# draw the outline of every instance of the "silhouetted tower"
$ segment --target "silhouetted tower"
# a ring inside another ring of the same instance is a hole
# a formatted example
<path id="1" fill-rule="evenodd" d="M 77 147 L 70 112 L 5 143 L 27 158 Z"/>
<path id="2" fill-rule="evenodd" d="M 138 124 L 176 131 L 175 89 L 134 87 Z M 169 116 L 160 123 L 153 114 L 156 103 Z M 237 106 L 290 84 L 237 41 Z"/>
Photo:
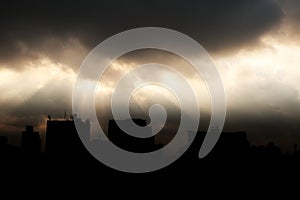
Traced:
<path id="1" fill-rule="evenodd" d="M 8 138 L 5 136 L 0 136 L 0 156 L 4 156 L 2 155 L 7 152 L 4 151 L 6 151 L 8 142 Z"/>
<path id="2" fill-rule="evenodd" d="M 222 132 L 219 139 L 216 144 L 212 150 L 207 156 L 207 158 L 223 159 L 236 158 L 245 158 L 249 155 L 250 147 L 250 143 L 247 138 L 247 133 L 243 131 L 239 131 L 235 132 Z M 207 133 L 206 131 L 201 131 L 194 133 L 196 132 L 189 131 L 189 137 L 190 143 L 192 138 L 192 134 L 196 134 L 195 139 L 192 144 L 190 148 L 188 150 L 189 154 L 193 157 L 197 157 L 202 144 Z"/>
<path id="3" fill-rule="evenodd" d="M 0 147 L 6 146 L 7 145 L 8 139 L 6 136 L 0 136 Z"/>
<path id="4" fill-rule="evenodd" d="M 35 155 L 39 155 L 41 151 L 41 141 L 40 137 L 39 132 L 34 131 L 33 126 L 30 125 L 26 125 L 25 131 L 22 132 L 21 147 L 22 151 L 27 154 Z"/>
<path id="5" fill-rule="evenodd" d="M 140 138 L 132 136 L 120 129 L 115 120 L 109 120 L 108 129 L 108 137 L 110 141 L 119 147 L 125 150 L 133 152 L 150 152 L 155 150 L 159 148 L 155 144 L 155 138 L 156 137 L 152 136 L 151 137 L 152 133 L 151 127 L 145 127 L 147 125 L 146 120 L 134 118 L 131 120 L 138 125 L 144 127 L 147 135 L 149 135 L 149 137 L 145 138 Z M 119 120 L 121 124 L 122 123 L 129 123 L 130 119 L 127 119 L 123 120 Z"/>
<path id="6" fill-rule="evenodd" d="M 46 153 L 49 155 L 53 155 L 57 156 L 62 157 L 68 156 L 75 157 L 85 150 L 85 149 L 80 139 L 74 122 L 76 119 L 79 124 L 81 129 L 87 133 L 87 137 L 89 137 L 90 129 L 90 124 L 88 120 L 86 122 L 82 122 L 78 117 L 73 120 L 66 120 L 68 119 L 60 120 L 56 120 L 52 119 L 47 120 L 46 135 Z"/>

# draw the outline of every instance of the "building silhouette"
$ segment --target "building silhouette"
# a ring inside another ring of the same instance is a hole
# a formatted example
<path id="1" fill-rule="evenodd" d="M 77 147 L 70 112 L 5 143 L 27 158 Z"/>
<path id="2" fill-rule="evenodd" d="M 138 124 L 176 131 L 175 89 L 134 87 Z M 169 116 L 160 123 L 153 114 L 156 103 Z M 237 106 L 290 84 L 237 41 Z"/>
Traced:
<path id="1" fill-rule="evenodd" d="M 207 158 L 218 159 L 218 160 L 223 159 L 244 159 L 249 158 L 251 147 L 250 143 L 247 138 L 247 132 L 242 131 L 239 131 L 235 132 L 222 132 L 216 144 L 212 150 L 207 156 Z M 189 140 L 191 140 L 193 134 L 196 134 L 195 139 L 192 144 L 189 150 L 188 151 L 188 155 L 196 158 L 198 157 L 199 149 L 200 149 L 205 137 L 207 133 L 206 131 L 200 131 L 196 132 L 189 132 Z"/>
<path id="2" fill-rule="evenodd" d="M 132 136 L 120 129 L 116 121 L 114 120 L 109 120 L 108 129 L 108 139 L 113 143 L 119 147 L 123 149 L 128 151 L 140 153 L 149 152 L 159 149 L 159 145 L 155 145 L 155 137 L 150 135 L 152 132 L 151 127 L 146 127 L 147 123 L 145 119 L 132 118 L 132 119 L 118 120 L 119 123 L 123 123 L 124 124 L 129 123 L 130 120 L 131 120 L 139 126 L 144 127 L 145 127 L 146 134 L 150 136 L 151 137 L 144 138 L 140 138 Z"/>
<path id="3" fill-rule="evenodd" d="M 71 169 L 76 172 L 82 170 L 93 174 L 98 173 L 102 175 L 118 173 L 102 164 L 89 153 L 81 142 L 83 138 L 78 135 L 77 130 L 83 131 L 87 133 L 87 139 L 89 139 L 90 127 L 90 123 L 87 119 L 84 123 L 80 118 L 75 117 L 60 119 L 54 119 L 49 117 L 47 121 L 46 134 L 46 152 L 37 157 L 32 157 L 27 155 L 38 155 L 41 149 L 41 142 L 39 132 L 34 131 L 33 127 L 28 125 L 22 133 L 21 148 L 7 144 L 9 139 L 5 136 L 0 136 L 0 162 L 2 167 L 21 166 L 30 169 L 47 169 L 65 173 Z M 271 166 L 283 164 L 287 166 L 291 166 L 298 170 L 300 165 L 300 153 L 295 144 L 293 155 L 282 154 L 281 149 L 274 143 L 270 142 L 266 145 L 255 146 L 250 144 L 247 137 L 247 132 L 242 131 L 232 132 L 222 132 L 218 141 L 210 153 L 204 159 L 199 159 L 198 154 L 204 139 L 207 133 L 204 131 L 197 132 L 189 132 L 189 140 L 196 136 L 190 147 L 186 150 L 182 156 L 169 166 L 159 171 L 158 174 L 187 173 L 192 176 L 197 174 L 202 176 L 203 172 L 211 169 L 211 167 L 223 166 L 228 166 L 228 169 L 235 167 L 239 169 L 244 166 L 255 166 L 253 167 Z M 117 121 L 109 119 L 107 136 L 110 141 L 121 148 L 128 151 L 141 153 L 154 151 L 163 147 L 155 143 L 155 136 L 151 136 L 153 131 L 148 127 L 145 119 L 127 119 Z M 119 128 L 118 123 L 126 123 L 131 120 L 140 126 L 145 127 L 146 134 L 151 135 L 147 138 L 140 138 L 132 136 L 126 133 Z M 97 141 L 91 141 L 91 145 L 106 145 L 109 141 L 95 140 Z"/>
<path id="4" fill-rule="evenodd" d="M 20 149 L 17 147 L 13 146 L 9 144 L 8 143 L 8 138 L 5 136 L 0 136 L 0 162 L 1 164 L 5 164 L 6 161 L 7 162 L 13 162 L 19 159 L 20 157 Z M 1 169 L 1 165 L 0 167 Z M 6 163 L 7 164 L 9 163 Z"/>
<path id="5" fill-rule="evenodd" d="M 0 148 L 2 148 L 6 147 L 8 142 L 8 138 L 5 136 L 0 136 Z"/>
<path id="6" fill-rule="evenodd" d="M 25 129 L 26 130 L 21 133 L 21 148 L 22 152 L 28 155 L 39 155 L 41 152 L 41 141 L 39 132 L 35 131 L 34 132 L 33 126 L 29 125 L 26 125 Z"/>
<path id="7" fill-rule="evenodd" d="M 70 119 L 53 119 L 49 118 L 47 121 L 46 134 L 46 151 L 47 155 L 58 157 L 65 157 L 74 158 L 79 156 L 86 152 L 85 148 L 82 143 L 78 134 L 75 124 L 75 119 L 80 124 L 80 128 L 85 130 L 88 135 L 90 132 L 90 125 L 89 121 L 83 122 L 78 118 L 73 119 L 73 117 Z"/>

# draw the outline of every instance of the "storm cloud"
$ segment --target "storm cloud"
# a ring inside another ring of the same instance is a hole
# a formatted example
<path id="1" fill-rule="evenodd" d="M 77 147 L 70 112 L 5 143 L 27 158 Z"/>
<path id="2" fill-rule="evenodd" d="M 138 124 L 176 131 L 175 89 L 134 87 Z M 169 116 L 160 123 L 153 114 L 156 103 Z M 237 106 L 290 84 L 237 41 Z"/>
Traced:
<path id="1" fill-rule="evenodd" d="M 0 60 L 2 64 L 17 68 L 21 68 L 26 61 L 45 55 L 58 62 L 68 62 L 59 55 L 68 46 L 76 44 L 83 47 L 83 51 L 76 61 L 69 63 L 76 69 L 86 54 L 85 49 L 89 50 L 108 37 L 121 31 L 137 27 L 152 26 L 169 28 L 180 31 L 194 38 L 210 52 L 234 49 L 251 44 L 254 45 L 259 42 L 259 36 L 280 24 L 283 14 L 280 4 L 272 0 L 231 0 L 227 1 L 217 0 L 193 0 L 183 1 L 177 0 L 173 1 L 169 0 L 163 1 L 156 0 L 150 1 L 142 0 L 117 1 L 119 0 L 101 1 L 31 1 L 22 2 L 16 1 L 6 1 L 2 3 L 0 10 L 0 25 L 1 29 L 0 42 Z"/>

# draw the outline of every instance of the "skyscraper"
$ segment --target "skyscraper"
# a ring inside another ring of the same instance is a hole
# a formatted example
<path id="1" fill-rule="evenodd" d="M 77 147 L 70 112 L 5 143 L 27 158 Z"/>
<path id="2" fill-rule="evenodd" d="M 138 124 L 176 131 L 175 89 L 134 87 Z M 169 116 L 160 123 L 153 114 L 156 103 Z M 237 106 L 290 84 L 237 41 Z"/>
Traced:
<path id="1" fill-rule="evenodd" d="M 26 125 L 25 132 L 24 130 L 21 134 L 21 148 L 24 153 L 32 155 L 39 155 L 41 151 L 41 141 L 39 132 L 34 131 L 33 126 L 29 125 Z"/>
<path id="2" fill-rule="evenodd" d="M 125 150 L 133 152 L 150 152 L 155 150 L 159 148 L 155 144 L 155 137 L 150 135 L 152 134 L 151 127 L 145 127 L 147 125 L 146 120 L 133 118 L 132 121 L 138 125 L 144 127 L 146 132 L 148 133 L 144 133 L 150 136 L 146 138 L 140 138 L 132 136 L 126 133 L 122 130 L 119 127 L 116 121 L 114 120 L 109 120 L 108 131 L 108 139 L 113 143 L 119 147 Z M 129 123 L 130 119 L 127 119 L 123 120 L 118 120 L 121 121 L 119 122 L 124 124 Z"/>
<path id="3" fill-rule="evenodd" d="M 73 157 L 75 157 L 86 151 L 80 139 L 75 126 L 74 120 L 79 120 L 79 123 L 83 123 L 81 127 L 85 128 L 86 132 L 89 133 L 90 131 L 90 124 L 88 120 L 86 122 L 82 122 L 79 118 L 72 119 L 52 120 L 50 117 L 48 121 L 47 119 L 46 136 L 46 152 L 48 155 L 52 155 L 62 157 L 68 156 Z"/>

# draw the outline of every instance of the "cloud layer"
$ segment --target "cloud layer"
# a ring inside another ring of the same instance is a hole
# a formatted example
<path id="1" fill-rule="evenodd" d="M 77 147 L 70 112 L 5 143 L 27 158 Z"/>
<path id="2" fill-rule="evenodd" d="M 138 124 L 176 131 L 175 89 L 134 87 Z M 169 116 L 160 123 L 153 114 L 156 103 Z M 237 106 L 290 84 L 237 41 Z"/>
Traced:
<path id="1" fill-rule="evenodd" d="M 198 40 L 209 52 L 229 50 L 249 45 L 256 45 L 258 37 L 280 23 L 283 16 L 282 10 L 277 2 L 272 0 L 231 0 L 227 1 L 217 0 L 205 0 L 199 1 L 193 0 L 183 1 L 177 0 L 173 1 L 169 0 L 163 1 L 156 0 L 152 1 L 140 0 L 120 1 L 116 0 L 110 1 L 53 1 L 36 1 L 32 0 L 27 2 L 11 1 L 5 1 L 0 7 L 0 25 L 1 29 L 0 44 L 0 60 L 2 65 L 8 65 L 12 68 L 20 68 L 26 61 L 38 58 L 44 54 L 58 62 L 66 62 L 77 69 L 86 52 L 82 50 L 80 56 L 72 56 L 72 58 L 65 58 L 60 56 L 68 46 L 75 48 L 80 45 L 89 50 L 106 38 L 112 35 L 128 29 L 145 26 L 156 26 L 174 29 L 182 32 Z"/>
<path id="2" fill-rule="evenodd" d="M 58 117 L 63 116 L 64 111 L 71 112 L 71 101 L 72 89 L 78 68 L 88 52 L 100 42 L 112 35 L 128 29 L 145 26 L 156 26 L 174 29 L 186 34 L 197 40 L 212 56 L 216 63 L 223 79 L 228 99 L 228 116 L 226 126 L 229 130 L 238 129 L 247 129 L 253 141 L 277 140 L 287 144 L 294 142 L 300 142 L 298 120 L 300 111 L 298 77 L 300 76 L 298 67 L 300 62 L 298 56 L 300 41 L 299 37 L 300 29 L 299 21 L 300 15 L 300 5 L 298 0 L 277 1 L 273 0 L 192 0 L 184 1 L 176 0 L 154 1 L 136 0 L 122 1 L 118 0 L 102 1 L 83 0 L 75 1 L 43 1 L 31 0 L 22 2 L 14 1 L 6 1 L 1 3 L 0 12 L 0 26 L 1 30 L 0 39 L 0 104 L 1 108 L 0 119 L 0 133 L 19 133 L 25 124 L 31 123 L 42 130 L 45 118 L 48 113 Z M 183 72 L 193 74 L 185 70 L 188 66 L 173 58 L 163 55 L 152 53 L 152 57 L 147 57 L 147 54 L 136 53 L 114 66 L 108 74 L 113 77 L 129 69 L 131 64 L 137 62 L 138 58 L 143 62 L 153 58 L 160 60 L 168 58 L 170 64 L 175 63 L 183 67 Z M 112 82 L 106 81 L 107 90 L 111 91 Z M 160 73 L 162 77 L 171 77 L 167 74 Z M 190 80 L 198 79 L 191 75 Z"/>

